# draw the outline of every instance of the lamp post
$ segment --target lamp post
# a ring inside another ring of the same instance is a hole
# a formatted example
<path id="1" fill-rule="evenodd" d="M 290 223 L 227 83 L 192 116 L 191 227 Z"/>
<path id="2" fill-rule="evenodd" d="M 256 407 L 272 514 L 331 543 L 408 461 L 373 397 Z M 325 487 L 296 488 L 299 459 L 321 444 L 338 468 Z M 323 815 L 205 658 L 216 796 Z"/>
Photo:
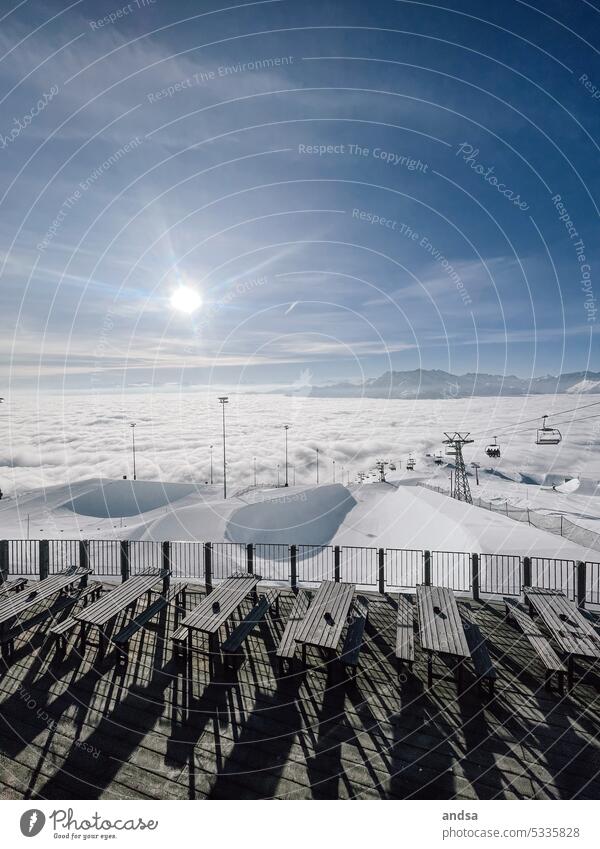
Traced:
<path id="1" fill-rule="evenodd" d="M 478 471 L 480 467 L 480 464 L 476 462 L 472 462 L 471 465 L 475 470 L 476 482 L 476 483 L 479 487 L 479 482 Z"/>
<path id="2" fill-rule="evenodd" d="M 257 480 L 256 465 L 256 457 L 253 457 L 254 480 L 254 485 L 256 488 L 257 484 Z"/>
<path id="3" fill-rule="evenodd" d="M 335 483 L 335 460 L 332 461 L 333 473 L 333 483 Z"/>
<path id="4" fill-rule="evenodd" d="M 212 486 L 213 482 L 213 445 L 210 445 L 210 483 Z"/>
<path id="5" fill-rule="evenodd" d="M 132 443 L 133 465 L 133 478 L 134 482 L 137 478 L 136 473 L 136 454 L 135 435 L 135 431 L 136 423 L 132 423 L 130 424 L 132 435 Z"/>
<path id="6" fill-rule="evenodd" d="M 288 431 L 290 426 L 287 424 L 284 425 L 285 435 L 285 482 L 284 486 L 288 488 Z"/>
<path id="7" fill-rule="evenodd" d="M 277 487 L 281 486 L 280 485 L 280 465 L 278 462 L 277 467 Z"/>
<path id="8" fill-rule="evenodd" d="M 227 496 L 226 493 L 227 492 L 226 485 L 226 443 L 225 420 L 225 406 L 228 402 L 228 397 L 226 396 L 219 397 L 219 402 L 222 406 L 222 425 L 223 447 L 223 496 L 225 500 Z"/>
<path id="9" fill-rule="evenodd" d="M 316 480 L 317 486 L 319 483 L 319 450 L 320 449 L 316 448 Z"/>

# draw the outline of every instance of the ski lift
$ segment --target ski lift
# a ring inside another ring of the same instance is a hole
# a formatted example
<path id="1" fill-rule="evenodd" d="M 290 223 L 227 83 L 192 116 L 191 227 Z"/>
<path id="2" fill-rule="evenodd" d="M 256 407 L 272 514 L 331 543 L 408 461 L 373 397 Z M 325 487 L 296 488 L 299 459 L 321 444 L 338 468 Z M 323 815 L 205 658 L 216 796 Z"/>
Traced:
<path id="1" fill-rule="evenodd" d="M 434 463 L 439 466 L 439 465 L 443 465 L 444 462 L 442 452 L 438 452 L 438 453 L 434 455 Z"/>
<path id="2" fill-rule="evenodd" d="M 498 444 L 496 435 L 494 438 L 494 442 L 488 445 L 485 450 L 488 457 L 495 458 L 500 458 L 501 454 L 500 447 Z"/>
<path id="3" fill-rule="evenodd" d="M 413 457 L 409 457 L 406 463 L 406 468 L 411 471 L 414 470 L 415 466 L 415 460 Z"/>
<path id="4" fill-rule="evenodd" d="M 393 471 L 397 470 L 396 469 L 396 465 L 394 463 L 390 463 L 389 465 L 389 469 Z"/>
<path id="5" fill-rule="evenodd" d="M 537 429 L 536 445 L 554 445 L 560 443 L 562 440 L 562 435 L 558 429 L 548 426 L 547 421 L 548 416 L 544 415 L 542 418 L 542 427 Z"/>

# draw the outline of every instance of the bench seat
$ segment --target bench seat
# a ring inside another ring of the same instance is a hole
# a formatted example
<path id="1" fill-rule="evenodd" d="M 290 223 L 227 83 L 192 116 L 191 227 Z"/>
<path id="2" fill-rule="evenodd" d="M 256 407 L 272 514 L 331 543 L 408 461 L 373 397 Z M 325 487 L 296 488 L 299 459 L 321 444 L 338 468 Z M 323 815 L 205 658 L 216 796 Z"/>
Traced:
<path id="1" fill-rule="evenodd" d="M 128 643 L 146 624 L 166 607 L 174 602 L 179 606 L 184 598 L 187 587 L 187 583 L 183 582 L 173 582 L 166 595 L 162 595 L 139 614 L 119 631 L 112 641 L 116 647 L 121 659 L 126 659 L 128 654 Z"/>
<path id="2" fill-rule="evenodd" d="M 465 621 L 463 624 L 465 632 L 465 636 L 471 655 L 478 683 L 482 686 L 483 681 L 487 681 L 489 690 L 489 695 L 493 697 L 497 673 L 490 656 L 486 640 L 477 623 L 470 621 Z"/>
<path id="3" fill-rule="evenodd" d="M 415 659 L 414 615 L 414 609 L 412 599 L 409 595 L 401 594 L 398 598 L 396 646 L 395 655 L 398 662 L 398 672 L 401 673 L 403 663 L 407 663 L 411 669 Z"/>
<path id="4" fill-rule="evenodd" d="M 11 656 L 14 650 L 14 640 L 26 631 L 35 626 L 44 622 L 49 618 L 53 619 L 59 614 L 72 610 L 79 601 L 88 595 L 88 586 L 78 589 L 73 593 L 61 593 L 51 606 L 45 607 L 24 622 L 18 622 L 2 635 L 2 654 L 7 658 Z M 49 629 L 49 633 L 53 636 L 53 630 L 58 622 Z M 102 585 L 98 583 L 98 588 Z"/>
<path id="5" fill-rule="evenodd" d="M 346 635 L 340 657 L 341 662 L 350 672 L 352 676 L 356 675 L 356 669 L 358 665 L 360 651 L 363 645 L 363 637 L 368 615 L 368 600 L 363 596 L 357 596 L 353 604 L 351 615 L 351 620 L 348 626 Z"/>
<path id="6" fill-rule="evenodd" d="M 55 639 L 58 645 L 65 646 L 67 634 L 79 624 L 78 620 L 71 614 L 56 623 L 49 629 L 49 635 Z M 83 601 L 85 606 L 89 600 L 95 601 L 100 595 L 102 591 L 102 584 L 95 580 L 80 591 L 77 598 L 77 602 Z"/>
<path id="7" fill-rule="evenodd" d="M 25 589 L 27 585 L 27 579 L 23 578 L 19 578 L 17 579 L 11 579 L 0 583 L 0 594 L 6 594 L 12 592 L 19 592 Z"/>
<path id="8" fill-rule="evenodd" d="M 250 635 L 258 623 L 265 617 L 271 606 L 277 603 L 278 593 L 274 591 L 270 591 L 264 595 L 261 595 L 258 602 L 237 626 L 223 643 L 221 649 L 227 665 L 231 665 L 234 657 L 244 656 L 240 650 L 243 643 Z"/>
<path id="9" fill-rule="evenodd" d="M 566 668 L 546 638 L 541 632 L 521 604 L 514 599 L 504 597 L 506 618 L 513 621 L 519 628 L 527 639 L 546 670 L 545 683 L 546 689 L 550 688 L 552 675 L 557 674 L 559 690 L 562 694 L 564 690 L 564 676 L 566 672 Z"/>
<path id="10" fill-rule="evenodd" d="M 286 660 L 291 663 L 294 657 L 298 647 L 295 637 L 299 627 L 307 612 L 310 604 L 310 596 L 308 592 L 304 591 L 300 591 L 295 597 L 290 615 L 287 622 L 279 644 L 276 650 L 276 655 L 279 660 L 280 668 L 280 672 L 283 673 L 283 662 Z"/>

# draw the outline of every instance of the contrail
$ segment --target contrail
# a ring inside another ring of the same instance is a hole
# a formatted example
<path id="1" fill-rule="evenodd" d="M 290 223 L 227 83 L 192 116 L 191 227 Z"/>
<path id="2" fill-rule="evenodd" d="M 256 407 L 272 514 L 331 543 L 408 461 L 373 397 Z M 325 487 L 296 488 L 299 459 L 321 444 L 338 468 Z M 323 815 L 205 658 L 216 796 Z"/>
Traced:
<path id="1" fill-rule="evenodd" d="M 298 302 L 296 301 L 291 304 L 285 312 L 284 315 L 286 315 L 288 314 L 297 306 Z"/>

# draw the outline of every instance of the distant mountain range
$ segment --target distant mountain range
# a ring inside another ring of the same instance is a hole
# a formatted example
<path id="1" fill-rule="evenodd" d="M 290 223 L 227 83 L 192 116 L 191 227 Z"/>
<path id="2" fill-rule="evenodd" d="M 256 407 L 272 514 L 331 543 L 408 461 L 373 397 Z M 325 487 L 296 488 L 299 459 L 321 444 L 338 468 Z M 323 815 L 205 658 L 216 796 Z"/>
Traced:
<path id="1" fill-rule="evenodd" d="M 579 372 L 525 379 L 513 375 L 505 376 L 481 373 L 469 373 L 462 375 L 455 375 L 444 371 L 416 369 L 411 371 L 391 371 L 359 383 L 346 382 L 317 386 L 304 385 L 296 390 L 275 390 L 289 395 L 300 394 L 311 397 L 346 398 L 360 397 L 412 399 L 447 399 L 477 396 L 519 396 L 562 393 L 583 394 L 600 394 L 600 372 Z"/>

